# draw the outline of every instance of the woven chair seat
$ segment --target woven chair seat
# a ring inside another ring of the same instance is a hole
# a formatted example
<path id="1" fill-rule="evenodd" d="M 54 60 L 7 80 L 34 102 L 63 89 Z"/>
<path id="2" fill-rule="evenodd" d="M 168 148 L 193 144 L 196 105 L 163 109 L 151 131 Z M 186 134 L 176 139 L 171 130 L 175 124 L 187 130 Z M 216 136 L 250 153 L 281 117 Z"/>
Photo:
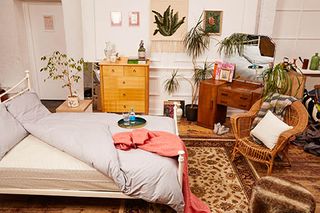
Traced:
<path id="1" fill-rule="evenodd" d="M 269 161 L 271 158 L 271 150 L 265 146 L 263 145 L 258 144 L 255 142 L 254 141 L 252 137 L 246 137 L 240 139 L 241 143 L 241 146 L 238 147 L 239 152 L 243 155 L 252 160 L 258 161 L 264 163 L 267 161 Z"/>

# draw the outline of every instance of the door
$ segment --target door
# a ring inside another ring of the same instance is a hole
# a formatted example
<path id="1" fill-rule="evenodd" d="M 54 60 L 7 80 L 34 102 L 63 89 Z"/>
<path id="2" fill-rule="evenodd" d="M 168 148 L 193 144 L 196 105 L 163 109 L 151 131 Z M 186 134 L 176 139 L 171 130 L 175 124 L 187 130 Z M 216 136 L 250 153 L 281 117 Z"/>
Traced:
<path id="1" fill-rule="evenodd" d="M 63 53 L 66 53 L 66 48 L 63 13 L 61 2 L 25 2 L 24 9 L 28 39 L 30 50 L 30 57 L 32 68 L 32 76 L 34 85 L 32 86 L 37 92 L 41 99 L 56 100 L 64 100 L 67 96 L 67 88 L 62 88 L 63 82 L 60 80 L 55 80 L 49 79 L 44 82 L 48 75 L 46 72 L 40 72 L 40 70 L 46 63 L 40 60 L 42 56 L 46 55 L 46 56 L 50 55 L 57 50 Z"/>

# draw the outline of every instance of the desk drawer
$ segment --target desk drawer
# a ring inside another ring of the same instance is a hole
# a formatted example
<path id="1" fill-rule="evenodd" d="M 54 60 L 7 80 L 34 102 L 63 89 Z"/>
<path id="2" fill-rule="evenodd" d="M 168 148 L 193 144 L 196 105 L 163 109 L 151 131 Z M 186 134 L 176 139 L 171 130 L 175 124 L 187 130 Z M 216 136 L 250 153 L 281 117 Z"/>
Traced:
<path id="1" fill-rule="evenodd" d="M 251 95 L 246 93 L 240 93 L 235 91 L 225 90 L 219 90 L 218 93 L 218 98 L 217 103 L 223 105 L 236 108 L 247 110 L 249 110 L 251 106 Z"/>
<path id="2" fill-rule="evenodd" d="M 102 69 L 102 76 L 123 76 L 123 66 L 103 66 Z"/>
<path id="3" fill-rule="evenodd" d="M 131 66 L 128 66 L 124 67 L 124 75 L 127 76 L 138 76 L 142 77 L 146 76 L 146 69 L 145 67 Z"/>

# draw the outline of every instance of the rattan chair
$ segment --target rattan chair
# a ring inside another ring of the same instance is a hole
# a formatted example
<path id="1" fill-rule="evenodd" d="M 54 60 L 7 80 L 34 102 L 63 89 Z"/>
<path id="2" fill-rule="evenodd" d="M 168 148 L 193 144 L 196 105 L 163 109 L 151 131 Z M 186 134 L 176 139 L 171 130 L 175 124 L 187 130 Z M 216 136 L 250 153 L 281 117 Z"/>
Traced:
<path id="1" fill-rule="evenodd" d="M 268 169 L 267 173 L 269 176 L 272 172 L 272 168 L 274 163 L 274 159 L 279 152 L 283 153 L 288 160 L 287 155 L 288 142 L 296 135 L 302 133 L 306 127 L 308 123 L 308 114 L 305 108 L 301 102 L 296 101 L 289 106 L 285 109 L 284 122 L 293 127 L 293 128 L 289 130 L 282 133 L 279 138 L 278 141 L 273 149 L 270 149 L 262 145 L 255 143 L 250 135 L 252 123 L 256 115 L 260 108 L 261 104 L 261 99 L 255 103 L 247 113 L 239 114 L 235 115 L 231 117 L 231 122 L 232 126 L 235 136 L 236 140 L 231 159 L 234 160 L 235 156 L 239 153 L 250 160 L 266 164 Z"/>

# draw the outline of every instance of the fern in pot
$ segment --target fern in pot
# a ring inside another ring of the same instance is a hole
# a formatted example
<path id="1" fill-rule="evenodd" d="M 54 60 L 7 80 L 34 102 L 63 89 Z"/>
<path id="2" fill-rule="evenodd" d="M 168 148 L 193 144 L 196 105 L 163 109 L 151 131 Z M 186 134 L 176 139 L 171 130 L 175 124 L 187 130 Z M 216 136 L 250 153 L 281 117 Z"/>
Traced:
<path id="1" fill-rule="evenodd" d="M 84 60 L 82 59 L 76 60 L 58 51 L 54 51 L 51 56 L 42 56 L 40 59 L 48 64 L 40 69 L 40 72 L 44 72 L 48 73 L 47 78 L 43 80 L 45 81 L 49 79 L 56 80 L 61 80 L 63 83 L 61 88 L 67 88 L 69 94 L 67 98 L 67 102 L 69 107 L 75 107 L 79 106 L 79 99 L 76 91 L 74 87 L 74 84 L 78 83 L 81 78 L 80 74 L 82 73 Z"/>

